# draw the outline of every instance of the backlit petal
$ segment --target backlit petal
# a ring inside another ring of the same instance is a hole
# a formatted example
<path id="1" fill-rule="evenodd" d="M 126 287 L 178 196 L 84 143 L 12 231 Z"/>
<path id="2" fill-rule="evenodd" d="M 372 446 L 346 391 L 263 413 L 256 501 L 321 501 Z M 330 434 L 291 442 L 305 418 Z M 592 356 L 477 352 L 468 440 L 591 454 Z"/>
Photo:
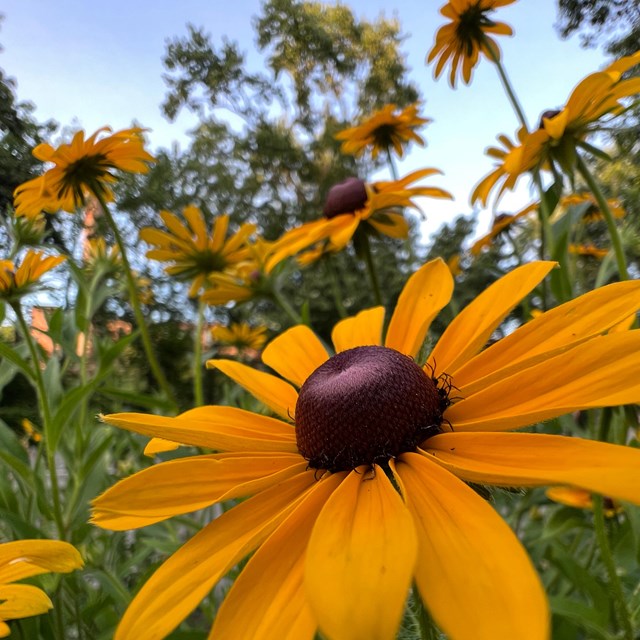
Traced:
<path id="1" fill-rule="evenodd" d="M 549 617 L 544 591 L 529 559 L 514 533 L 490 505 L 456 477 L 421 455 L 409 453 L 402 455 L 397 464 L 397 472 L 402 483 L 407 504 L 414 518 L 418 533 L 419 547 L 416 573 L 415 577 L 420 594 L 439 627 L 453 640 L 546 640 L 549 636 Z"/>
<path id="2" fill-rule="evenodd" d="M 294 387 L 277 377 L 240 363 L 229 360 L 214 359 L 206 361 L 207 368 L 216 368 L 231 378 L 277 414 L 286 419 L 293 420 L 298 395 Z"/>
<path id="3" fill-rule="evenodd" d="M 453 278 L 445 262 L 439 259 L 428 262 L 409 278 L 400 295 L 388 328 L 385 345 L 412 357 L 416 356 L 425 338 L 432 320 L 449 301 L 453 290 Z"/>
<path id="4" fill-rule="evenodd" d="M 385 311 L 383 307 L 376 307 L 359 312 L 354 316 L 339 321 L 334 327 L 332 333 L 332 339 L 336 353 L 360 346 L 374 345 L 377 346 L 381 345 L 382 329 Z"/>
<path id="5" fill-rule="evenodd" d="M 417 550 L 416 534 L 411 517 L 400 497 L 380 467 L 375 466 L 371 472 L 364 466 L 352 472 L 328 500 L 315 525 L 309 542 L 305 572 L 305 583 L 311 607 L 315 614 L 320 628 L 329 638 L 343 640 L 387 640 L 394 638 L 400 623 L 413 572 Z"/>
<path id="6" fill-rule="evenodd" d="M 513 433 L 446 433 L 429 439 L 424 449 L 445 467 L 466 481 L 514 487 L 521 487 L 557 484 L 577 487 L 622 500 L 640 503 L 640 450 L 632 448 L 571 437 L 541 434 Z"/>
<path id="7" fill-rule="evenodd" d="M 262 361 L 282 376 L 299 387 L 303 384 L 310 374 L 328 359 L 329 355 L 315 333 L 305 325 L 297 325 L 287 330 L 269 343 L 262 353 Z"/>
<path id="8" fill-rule="evenodd" d="M 315 482 L 314 472 L 307 472 L 266 490 L 229 510 L 210 523 L 164 562 L 145 584 L 132 601 L 124 615 L 116 631 L 115 640 L 154 640 L 166 637 L 198 604 L 220 578 L 241 559 L 259 546 L 286 516 L 294 505 Z"/>

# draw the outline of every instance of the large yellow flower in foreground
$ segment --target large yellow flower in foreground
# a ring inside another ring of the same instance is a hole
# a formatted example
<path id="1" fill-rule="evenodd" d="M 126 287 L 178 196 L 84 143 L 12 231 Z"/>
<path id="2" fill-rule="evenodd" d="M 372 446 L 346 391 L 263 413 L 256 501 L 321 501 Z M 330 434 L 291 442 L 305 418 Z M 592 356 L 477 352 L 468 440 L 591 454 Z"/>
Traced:
<path id="1" fill-rule="evenodd" d="M 32 585 L 24 584 L 11 584 L 19 580 L 46 573 L 55 572 L 66 573 L 82 567 L 83 563 L 79 553 L 73 546 L 66 542 L 47 540 L 24 540 L 0 544 L 0 637 L 10 636 L 10 628 L 5 622 L 46 613 L 53 606 L 47 595 L 40 589 Z"/>
<path id="2" fill-rule="evenodd" d="M 551 484 L 578 487 L 623 500 L 640 502 L 640 450 L 569 437 L 505 432 L 581 409 L 640 401 L 640 331 L 607 334 L 608 329 L 640 307 L 640 282 L 622 282 L 603 287 L 545 313 L 483 350 L 496 328 L 555 266 L 537 261 L 518 268 L 495 283 L 468 305 L 447 328 L 424 365 L 415 362 L 432 320 L 450 300 L 454 280 L 442 260 L 425 263 L 405 284 L 383 339 L 384 308 L 371 308 L 338 323 L 332 333 L 334 356 L 307 326 L 294 326 L 267 345 L 261 357 L 275 375 L 226 359 L 210 363 L 243 386 L 271 410 L 277 418 L 227 406 L 200 407 L 173 418 L 131 413 L 106 416 L 105 422 L 136 432 L 220 452 L 162 462 L 121 481 L 94 502 L 94 522 L 105 528 L 123 530 L 145 526 L 228 499 L 246 498 L 208 524 L 168 559 L 137 593 L 119 625 L 115 640 L 159 639 L 168 635 L 232 567 L 251 555 L 219 609 L 210 639 L 271 638 L 312 639 L 318 627 L 329 640 L 394 639 L 413 579 L 434 620 L 451 640 L 545 640 L 550 632 L 546 597 L 526 552 L 504 520 L 465 482 L 528 487 Z"/>
<path id="3" fill-rule="evenodd" d="M 33 155 L 40 160 L 54 165 L 41 176 L 18 186 L 14 193 L 15 215 L 35 216 L 44 211 L 52 213 L 61 210 L 73 212 L 84 203 L 86 194 L 90 191 L 108 200 L 114 196 L 109 185 L 116 181 L 114 170 L 135 173 L 146 173 L 154 158 L 143 149 L 142 128 L 130 128 L 101 137 L 102 132 L 111 132 L 110 127 L 103 127 L 85 140 L 84 130 L 77 132 L 71 143 L 63 144 L 56 148 L 44 143 L 37 146 L 33 151 Z"/>
<path id="4" fill-rule="evenodd" d="M 12 260 L 0 260 L 0 298 L 9 301 L 13 301 L 31 292 L 36 284 L 46 272 L 51 270 L 66 260 L 65 256 L 49 256 L 42 252 L 29 249 L 25 254 L 18 268 Z"/>
<path id="5" fill-rule="evenodd" d="M 338 133 L 335 138 L 342 141 L 341 151 L 346 154 L 360 156 L 369 148 L 374 159 L 382 152 L 385 153 L 393 148 L 399 157 L 404 156 L 404 145 L 410 141 L 413 141 L 424 147 L 424 140 L 414 131 L 419 127 L 430 122 L 430 119 L 418 117 L 418 103 L 413 103 L 398 113 L 394 104 L 387 105 L 382 109 L 377 111 L 359 125 L 344 130 Z"/>
<path id="6" fill-rule="evenodd" d="M 456 76 L 460 75 L 465 84 L 470 83 L 473 68 L 478 64 L 481 53 L 491 60 L 500 58 L 500 48 L 490 34 L 511 36 L 514 32 L 507 24 L 493 21 L 488 15 L 497 8 L 511 4 L 516 0 L 451 0 L 440 9 L 440 13 L 451 21 L 438 30 L 433 48 L 428 55 L 427 62 L 430 63 L 437 58 L 434 73 L 435 78 L 439 77 L 448 62 L 451 66 L 449 81 L 451 86 L 455 88 Z"/>
<path id="7" fill-rule="evenodd" d="M 147 252 L 147 258 L 170 263 L 165 269 L 166 273 L 179 279 L 192 281 L 188 296 L 195 297 L 202 288 L 207 286 L 207 277 L 214 272 L 224 272 L 249 259 L 250 255 L 247 245 L 247 239 L 256 229 L 255 224 L 243 224 L 236 233 L 228 237 L 229 215 L 223 215 L 216 218 L 210 235 L 203 214 L 197 206 L 189 205 L 183 211 L 183 215 L 186 220 L 187 225 L 175 215 L 165 210 L 159 213 L 168 231 L 147 227 L 140 231 L 140 238 L 155 248 Z"/>

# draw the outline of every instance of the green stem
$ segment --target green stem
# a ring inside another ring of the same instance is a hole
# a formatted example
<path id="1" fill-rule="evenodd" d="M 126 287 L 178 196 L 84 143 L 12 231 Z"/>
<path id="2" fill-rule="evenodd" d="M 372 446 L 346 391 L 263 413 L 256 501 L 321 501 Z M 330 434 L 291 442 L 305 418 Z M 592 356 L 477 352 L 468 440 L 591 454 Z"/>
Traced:
<path id="1" fill-rule="evenodd" d="M 206 304 L 199 300 L 198 304 L 197 321 L 194 338 L 194 392 L 195 406 L 198 407 L 204 405 L 203 382 L 202 344 L 202 335 L 204 323 L 204 315 Z"/>
<path id="2" fill-rule="evenodd" d="M 175 412 L 179 406 L 166 377 L 159 364 L 153 348 L 144 316 L 141 309 L 136 285 L 124 241 L 106 203 L 100 193 L 100 188 L 90 187 L 91 191 L 98 201 L 113 233 L 121 255 L 129 292 L 130 303 L 139 329 L 148 363 L 155 378 L 168 400 L 173 404 Z"/>
<path id="3" fill-rule="evenodd" d="M 511 83 L 501 62 L 490 43 L 486 40 L 487 48 L 495 65 L 508 98 L 514 110 L 521 125 L 529 132 L 529 129 L 524 112 L 516 95 Z"/>
<path id="4" fill-rule="evenodd" d="M 365 231 L 362 235 L 362 251 L 368 273 L 370 278 L 376 304 L 381 306 L 383 305 L 381 291 L 377 274 L 373 260 L 368 236 Z"/>
<path id="5" fill-rule="evenodd" d="M 533 171 L 533 178 L 539 194 L 540 202 L 538 211 L 541 228 L 540 241 L 540 259 L 545 260 L 547 254 L 550 258 L 554 253 L 554 247 L 553 234 L 550 222 L 551 212 L 548 207 L 541 175 L 539 168 Z M 547 283 L 545 278 L 542 283 L 543 310 L 547 310 Z"/>
<path id="6" fill-rule="evenodd" d="M 597 182 L 594 178 L 580 154 L 576 154 L 578 170 L 584 180 L 595 198 L 606 222 L 612 246 L 615 254 L 619 275 L 622 280 L 628 280 L 629 276 L 622 242 L 612 213 L 606 198 Z"/>
<path id="7" fill-rule="evenodd" d="M 415 584 L 412 591 L 412 598 L 414 606 L 414 613 L 419 633 L 420 640 L 438 640 L 439 635 L 425 606 Z"/>
<path id="8" fill-rule="evenodd" d="M 330 254 L 329 254 L 324 257 L 324 261 L 329 277 L 333 298 L 340 318 L 344 318 L 348 315 L 344 306 L 337 274 Z"/>
<path id="9" fill-rule="evenodd" d="M 55 451 L 52 447 L 52 418 L 40 365 L 40 360 L 20 305 L 18 302 L 11 304 L 17 318 L 22 333 L 29 350 L 32 361 L 35 384 L 43 421 L 45 448 L 50 477 L 54 516 L 60 539 L 65 540 L 65 531 L 60 498 L 60 493 L 55 458 Z"/>
<path id="10" fill-rule="evenodd" d="M 386 153 L 388 162 L 391 174 L 394 181 L 397 181 L 399 176 L 398 172 L 392 157 L 390 147 L 386 147 Z"/>
<path id="11" fill-rule="evenodd" d="M 593 495 L 594 513 L 594 520 L 596 536 L 600 550 L 601 558 L 605 566 L 608 577 L 608 585 L 610 593 L 614 601 L 619 623 L 622 628 L 625 640 L 634 640 L 634 635 L 629 612 L 610 547 L 604 513 L 603 497 L 599 495 Z"/>
<path id="12" fill-rule="evenodd" d="M 277 286 L 273 286 L 271 293 L 271 297 L 275 303 L 279 306 L 292 321 L 295 324 L 303 324 L 302 318 L 295 310 L 282 294 Z"/>

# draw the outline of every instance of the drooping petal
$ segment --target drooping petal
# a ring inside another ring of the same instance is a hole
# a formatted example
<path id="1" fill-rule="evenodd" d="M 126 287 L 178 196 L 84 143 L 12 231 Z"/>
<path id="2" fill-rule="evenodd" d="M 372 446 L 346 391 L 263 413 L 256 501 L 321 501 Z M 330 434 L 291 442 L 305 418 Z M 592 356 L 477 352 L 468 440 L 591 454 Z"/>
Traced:
<path id="1" fill-rule="evenodd" d="M 453 278 L 445 262 L 440 259 L 436 259 L 427 263 L 409 278 L 400 295 L 388 328 L 385 342 L 385 346 L 394 349 L 412 357 L 416 356 L 425 338 L 432 320 L 449 301 L 453 290 Z"/>
<path id="2" fill-rule="evenodd" d="M 317 624 L 308 604 L 303 584 L 304 562 L 308 541 L 317 516 L 329 497 L 344 479 L 346 473 L 337 473 L 324 478 L 318 482 L 254 555 L 235 582 L 217 614 L 210 638 L 217 640 L 247 638 L 254 640 L 281 639 L 300 640 L 313 638 Z"/>
<path id="3" fill-rule="evenodd" d="M 100 417 L 103 421 L 109 424 L 145 435 L 221 451 L 263 451 L 296 452 L 295 433 L 290 425 L 279 420 L 234 407 L 220 406 L 204 406 L 184 413 L 176 417 L 167 417 L 155 415 L 132 413 L 113 414 Z"/>
<path id="4" fill-rule="evenodd" d="M 309 375 L 329 358 L 329 355 L 319 339 L 311 329 L 305 325 L 298 325 L 287 330 L 269 343 L 262 353 L 262 361 L 282 376 L 299 387 L 303 384 Z"/>
<path id="5" fill-rule="evenodd" d="M 93 501 L 92 522 L 103 528 L 114 530 L 126 530 L 146 526 L 173 516 L 192 512 L 221 501 L 255 494 L 305 470 L 308 464 L 297 454 L 249 454 L 245 456 L 205 455 L 161 463 L 143 470 L 118 482 Z"/>
<path id="6" fill-rule="evenodd" d="M 578 410 L 640 402 L 640 330 L 623 333 L 616 333 L 595 338 L 538 364 L 508 376 L 456 403 L 446 411 L 445 418 L 450 421 L 455 431 L 496 431 L 513 429 Z"/>
<path id="7" fill-rule="evenodd" d="M 551 270 L 556 264 L 552 262 L 534 262 L 517 268 L 494 283 L 473 300 L 448 326 L 429 357 L 429 364 L 434 370 L 436 376 L 443 372 L 450 373 L 476 354 L 483 346 L 496 328 L 510 312 Z"/>
<path id="8" fill-rule="evenodd" d="M 145 584 L 132 601 L 124 615 L 115 634 L 115 640 L 153 640 L 166 637 L 198 604 L 220 578 L 241 559 L 258 547 L 288 514 L 292 508 L 315 482 L 314 472 L 306 472 L 268 489 L 231 509 L 210 523 L 164 562 Z"/>
<path id="9" fill-rule="evenodd" d="M 298 395 L 294 387 L 277 377 L 240 363 L 229 360 L 213 359 L 206 362 L 207 368 L 216 368 L 239 384 L 255 397 L 279 415 L 288 420 L 293 420 Z"/>
<path id="10" fill-rule="evenodd" d="M 175 442 L 160 438 L 151 438 L 145 447 L 143 452 L 145 456 L 152 457 L 157 454 L 175 450 L 180 447 L 180 443 Z"/>
<path id="11" fill-rule="evenodd" d="M 463 396 L 467 397 L 480 388 L 485 387 L 498 377 L 506 377 L 510 371 L 517 371 L 526 362 L 529 366 L 554 355 L 585 340 L 602 333 L 629 317 L 629 312 L 640 307 L 640 281 L 627 281 L 612 284 L 592 291 L 546 312 L 522 326 L 509 335 L 495 343 L 456 370 L 448 370 L 455 378 L 456 387 L 464 390 Z"/>
<path id="12" fill-rule="evenodd" d="M 0 544 L 0 584 L 6 583 L 49 572 L 69 572 L 81 567 L 83 563 L 80 554 L 71 544 L 62 541 L 33 539 L 9 542 Z"/>
<path id="13" fill-rule="evenodd" d="M 425 451 L 452 472 L 466 481 L 503 486 L 524 487 L 555 484 L 579 487 L 611 497 L 640 504 L 640 450 L 632 448 L 576 438 L 542 434 L 514 433 L 458 433 L 442 434 L 429 439 L 425 444 Z"/>
<path id="14" fill-rule="evenodd" d="M 410 515 L 397 492 L 380 467 L 374 466 L 372 473 L 365 467 L 352 471 L 328 500 L 316 522 L 309 542 L 305 571 L 305 583 L 311 607 L 315 614 L 320 628 L 328 637 L 343 640 L 388 640 L 394 637 L 399 627 L 415 564 L 417 549 L 416 533 Z"/>
<path id="15" fill-rule="evenodd" d="M 360 312 L 354 316 L 339 321 L 334 327 L 332 333 L 332 342 L 337 353 L 360 346 L 366 346 L 370 345 L 377 346 L 381 345 L 382 330 L 385 312 L 384 307 L 375 307 Z"/>
<path id="16" fill-rule="evenodd" d="M 53 607 L 49 597 L 40 589 L 32 585 L 16 584 L 0 585 L 0 620 L 4 620 L 19 619 L 45 613 Z"/>
<path id="17" fill-rule="evenodd" d="M 419 548 L 415 578 L 420 594 L 438 626 L 453 640 L 546 640 L 549 636 L 549 613 L 543 588 L 527 555 L 515 535 L 493 508 L 465 484 L 430 460 L 418 454 L 407 453 L 402 455 L 397 464 L 397 473 L 418 533 Z"/>

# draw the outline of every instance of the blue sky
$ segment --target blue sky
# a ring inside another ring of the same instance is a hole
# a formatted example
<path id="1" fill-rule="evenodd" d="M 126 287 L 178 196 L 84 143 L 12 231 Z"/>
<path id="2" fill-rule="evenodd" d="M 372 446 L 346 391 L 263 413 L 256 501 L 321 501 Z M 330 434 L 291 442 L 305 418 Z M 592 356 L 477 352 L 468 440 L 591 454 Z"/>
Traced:
<path id="1" fill-rule="evenodd" d="M 177 142 L 186 147 L 186 133 L 195 121 L 185 113 L 171 124 L 161 114 L 160 105 L 166 92 L 162 62 L 166 39 L 186 34 L 186 23 L 204 27 L 218 44 L 223 36 L 240 43 L 251 65 L 260 65 L 260 57 L 255 51 L 251 17 L 259 13 L 261 0 L 236 0 L 235 4 L 218 0 L 161 0 L 142 2 L 115 0 L 102 4 L 81 0 L 4 0 L 1 10 L 5 17 L 0 33 L 0 67 L 18 81 L 18 98 L 36 103 L 38 119 L 54 118 L 64 126 L 84 127 L 89 133 L 107 124 L 117 129 L 127 127 L 134 119 L 150 129 L 151 149 Z M 414 147 L 400 166 L 401 175 L 422 166 L 438 167 L 446 175 L 432 178 L 428 183 L 446 188 L 455 195 L 455 203 L 428 200 L 421 203 L 429 220 L 422 227 L 425 235 L 457 213 L 469 212 L 468 196 L 475 183 L 491 169 L 491 162 L 483 152 L 500 132 L 513 136 L 517 125 L 493 65 L 484 60 L 476 69 L 471 85 L 452 90 L 443 76 L 437 82 L 423 61 L 433 43 L 435 31 L 444 21 L 437 11 L 445 0 L 352 0 L 347 3 L 359 17 L 373 19 L 381 14 L 398 17 L 407 38 L 403 46 L 414 82 L 420 87 L 425 104 L 422 112 L 434 122 L 422 131 L 429 145 L 424 149 Z M 542 111 L 562 105 L 579 79 L 606 63 L 600 51 L 581 49 L 577 38 L 562 42 L 555 32 L 556 2 L 549 0 L 522 0 L 496 11 L 495 18 L 513 26 L 515 37 L 499 39 L 504 63 L 531 123 L 536 121 Z M 499 211 L 515 210 L 529 201 L 525 185 L 503 199 Z M 480 213 L 480 232 L 490 224 L 491 210 Z"/>

